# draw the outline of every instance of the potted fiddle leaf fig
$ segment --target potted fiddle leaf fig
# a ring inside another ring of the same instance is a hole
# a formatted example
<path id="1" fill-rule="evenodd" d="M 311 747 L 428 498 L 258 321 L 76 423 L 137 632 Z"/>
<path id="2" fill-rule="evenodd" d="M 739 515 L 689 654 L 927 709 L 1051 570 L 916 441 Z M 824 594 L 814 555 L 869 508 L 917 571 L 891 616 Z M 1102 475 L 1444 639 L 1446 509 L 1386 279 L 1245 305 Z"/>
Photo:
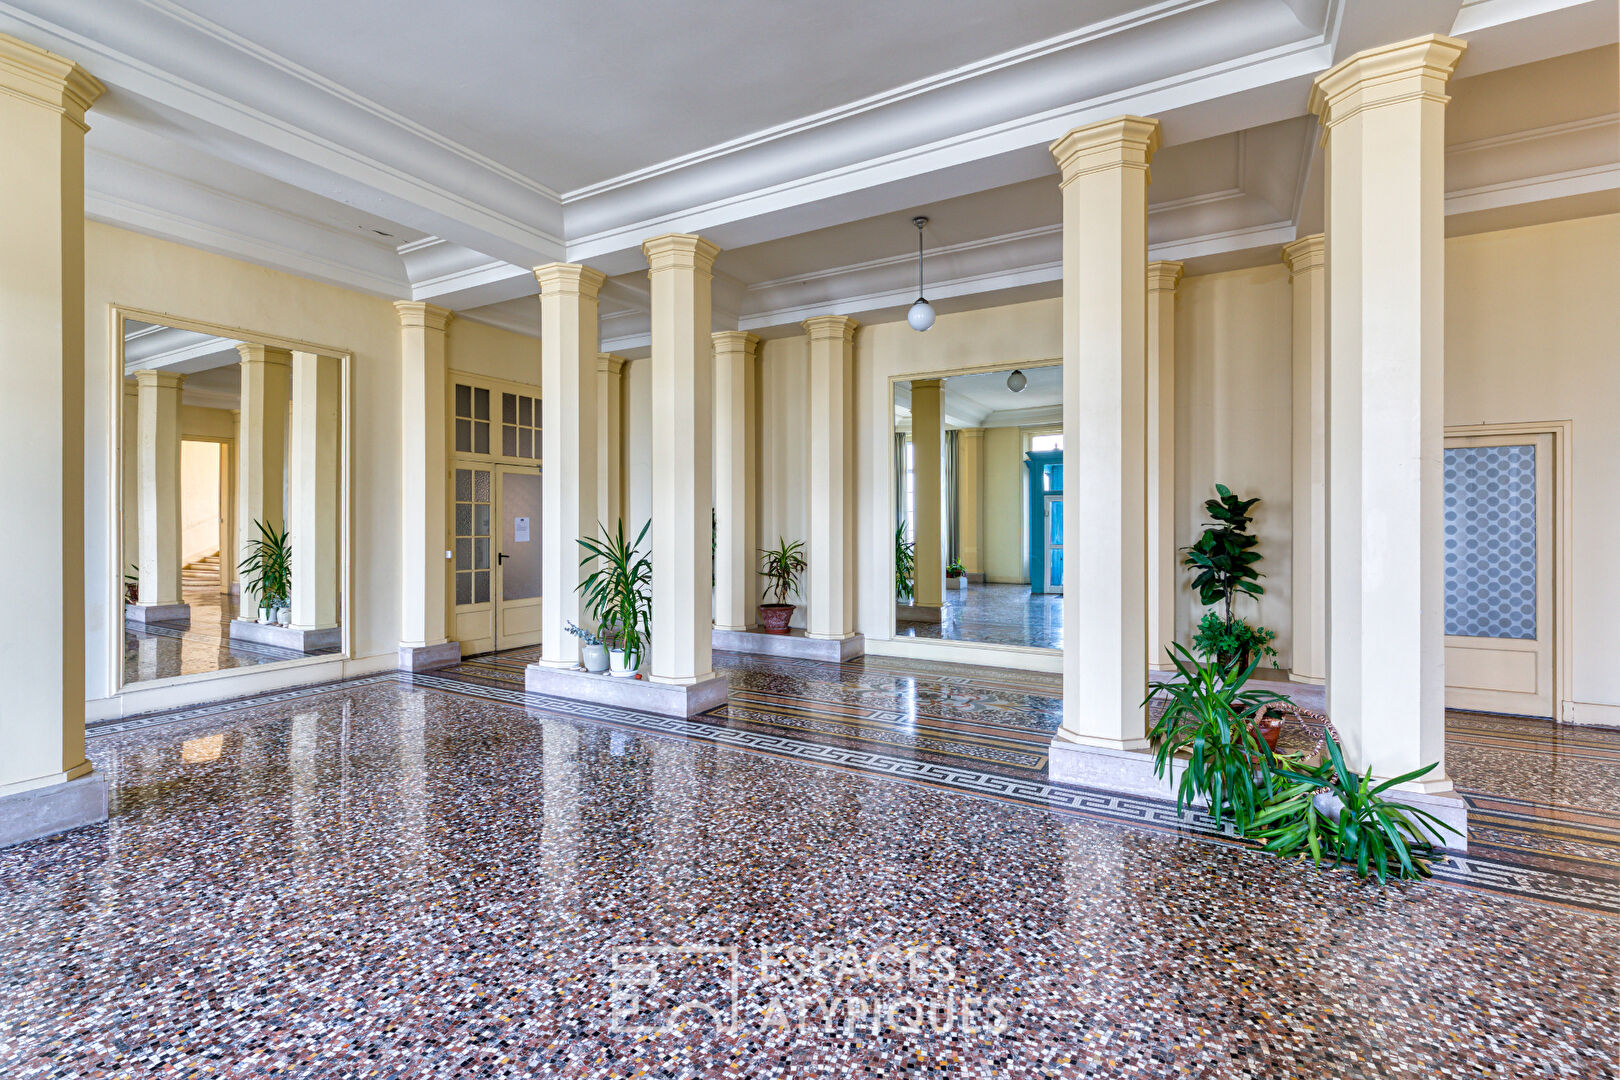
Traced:
<path id="1" fill-rule="evenodd" d="M 1218 498 L 1206 500 L 1205 508 L 1211 519 L 1195 544 L 1185 550 L 1183 565 L 1193 572 L 1192 585 L 1202 604 L 1213 609 L 1204 613 L 1193 641 L 1194 652 L 1236 672 L 1250 667 L 1250 659 L 1276 658 L 1275 632 L 1262 626 L 1253 626 L 1237 615 L 1234 604 L 1240 596 L 1257 599 L 1265 592 L 1255 565 L 1261 558 L 1257 538 L 1248 532 L 1252 510 L 1259 498 L 1240 499 L 1226 485 L 1216 484 Z"/>
<path id="2" fill-rule="evenodd" d="M 609 674 L 621 677 L 637 677 L 646 658 L 651 634 L 651 607 L 652 573 L 650 556 L 640 549 L 650 527 L 650 520 L 632 543 L 626 542 L 622 520 L 616 524 L 615 533 L 606 539 L 585 536 L 576 541 L 586 553 L 580 565 L 595 564 L 591 572 L 577 587 L 599 628 L 598 633 L 610 645 Z"/>
<path id="3" fill-rule="evenodd" d="M 759 616 L 765 632 L 775 634 L 787 634 L 795 607 L 787 598 L 798 594 L 800 579 L 807 568 L 802 541 L 789 542 L 780 537 L 777 549 L 761 549 L 759 573 L 768 582 L 761 598 L 774 597 L 773 602 L 759 604 Z"/>

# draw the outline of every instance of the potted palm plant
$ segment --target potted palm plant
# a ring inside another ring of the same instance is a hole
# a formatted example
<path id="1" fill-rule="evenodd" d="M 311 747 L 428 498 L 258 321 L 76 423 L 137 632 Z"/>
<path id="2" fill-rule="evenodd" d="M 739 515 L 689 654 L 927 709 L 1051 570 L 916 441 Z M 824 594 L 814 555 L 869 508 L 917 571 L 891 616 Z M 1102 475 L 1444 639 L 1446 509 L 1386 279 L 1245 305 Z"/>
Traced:
<path id="1" fill-rule="evenodd" d="M 912 603 L 914 597 L 915 551 L 915 543 L 906 539 L 905 526 L 902 522 L 896 529 L 894 538 L 895 546 L 895 584 L 897 600 L 906 604 Z"/>
<path id="2" fill-rule="evenodd" d="M 780 536 L 778 548 L 760 550 L 760 573 L 768 582 L 762 598 L 774 596 L 774 602 L 759 604 L 759 616 L 766 633 L 787 634 L 795 607 L 787 598 L 798 594 L 799 580 L 807 568 L 802 541 L 788 542 Z"/>
<path id="3" fill-rule="evenodd" d="M 291 566 L 291 551 L 288 533 L 260 520 L 253 522 L 260 536 L 248 541 L 246 557 L 238 565 L 244 576 L 244 584 L 258 597 L 260 623 L 287 623 L 285 615 L 290 596 Z"/>
<path id="4" fill-rule="evenodd" d="M 650 527 L 650 520 L 632 543 L 625 541 L 622 519 L 616 525 L 615 533 L 606 539 L 583 537 L 577 541 L 586 553 L 580 565 L 595 564 L 594 569 L 577 587 L 599 628 L 598 633 L 610 645 L 609 674 L 621 677 L 637 676 L 646 657 L 651 634 L 651 591 L 652 573 L 650 556 L 640 549 Z"/>

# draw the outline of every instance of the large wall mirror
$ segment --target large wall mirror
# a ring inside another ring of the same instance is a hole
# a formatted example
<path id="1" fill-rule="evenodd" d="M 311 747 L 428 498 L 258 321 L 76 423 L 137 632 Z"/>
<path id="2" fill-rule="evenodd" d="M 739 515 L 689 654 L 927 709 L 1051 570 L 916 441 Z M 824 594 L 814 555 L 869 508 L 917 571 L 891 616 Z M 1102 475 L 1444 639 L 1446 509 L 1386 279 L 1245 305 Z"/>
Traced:
<path id="1" fill-rule="evenodd" d="M 1062 396 L 1062 365 L 1048 363 L 966 374 L 895 380 L 893 437 L 896 636 L 1026 648 L 1061 649 L 1063 644 L 1064 534 Z"/>
<path id="2" fill-rule="evenodd" d="M 346 355 L 119 311 L 115 362 L 122 376 L 118 562 L 124 629 L 118 684 L 124 687 L 344 654 L 346 531 Z"/>

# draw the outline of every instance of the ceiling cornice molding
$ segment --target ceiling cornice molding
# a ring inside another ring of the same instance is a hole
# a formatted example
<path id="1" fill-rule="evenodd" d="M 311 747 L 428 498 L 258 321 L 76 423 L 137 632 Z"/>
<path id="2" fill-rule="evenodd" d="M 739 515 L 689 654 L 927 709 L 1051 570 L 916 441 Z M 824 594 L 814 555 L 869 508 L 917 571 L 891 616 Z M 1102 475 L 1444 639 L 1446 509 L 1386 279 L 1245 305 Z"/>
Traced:
<path id="1" fill-rule="evenodd" d="M 159 18 L 138 23 L 121 48 L 74 29 L 66 20 L 89 15 L 74 7 L 61 21 L 35 14 L 0 0 L 0 15 L 45 38 L 55 50 L 75 54 L 111 88 L 196 119 L 282 155 L 294 174 L 306 165 L 366 186 L 392 204 L 375 211 L 401 221 L 413 210 L 469 229 L 469 239 L 487 239 L 526 259 L 559 257 L 563 248 L 561 203 L 547 188 L 427 128 L 417 124 L 165 0 L 138 0 L 139 5 Z M 262 95 L 285 108 L 299 97 L 291 86 L 318 93 L 335 110 L 321 116 L 334 130 L 324 134 L 168 71 L 155 60 L 172 51 L 173 42 L 162 39 L 165 25 L 204 35 L 238 59 L 223 65 L 241 85 L 253 81 Z M 360 152 L 359 145 L 387 144 L 390 162 Z M 253 165 L 263 171 L 266 163 L 261 152 Z M 431 170 L 442 177 L 438 183 L 423 175 Z M 291 176 L 276 177 L 309 188 Z M 209 151 L 222 157 L 217 140 Z M 477 199 L 465 192 L 479 188 Z"/>
<path id="2" fill-rule="evenodd" d="M 1104 39 L 1210 5 L 1218 0 L 1165 0 L 1146 9 L 1139 9 L 899 86 L 843 105 L 821 111 L 592 184 L 565 192 L 560 196 L 564 205 L 635 185 L 700 164 L 802 134 L 999 71 Z"/>

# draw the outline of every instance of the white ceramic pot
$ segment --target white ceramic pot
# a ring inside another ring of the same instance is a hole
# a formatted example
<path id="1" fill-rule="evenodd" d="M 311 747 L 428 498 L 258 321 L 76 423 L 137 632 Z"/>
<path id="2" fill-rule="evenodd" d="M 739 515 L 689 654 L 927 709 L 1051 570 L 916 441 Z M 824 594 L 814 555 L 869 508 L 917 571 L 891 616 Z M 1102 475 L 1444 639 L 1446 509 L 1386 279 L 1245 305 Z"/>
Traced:
<path id="1" fill-rule="evenodd" d="M 616 677 L 631 677 L 635 676 L 635 671 L 626 667 L 626 652 L 621 649 L 614 649 L 609 652 L 609 674 Z"/>
<path id="2" fill-rule="evenodd" d="M 587 672 L 594 673 L 601 673 L 608 670 L 609 664 L 609 656 L 606 648 L 600 644 L 596 645 L 584 644 L 581 648 L 581 657 L 582 665 Z"/>
<path id="3" fill-rule="evenodd" d="M 955 577 L 946 577 L 946 588 L 954 590 L 962 590 L 966 577 L 959 576 Z"/>
<path id="4" fill-rule="evenodd" d="M 284 626 L 290 625 L 290 609 L 286 608 L 280 608 L 276 613 L 276 621 L 277 625 Z"/>
<path id="5" fill-rule="evenodd" d="M 259 623 L 264 624 L 269 624 L 273 622 L 273 613 L 271 608 L 262 606 L 259 610 Z"/>

